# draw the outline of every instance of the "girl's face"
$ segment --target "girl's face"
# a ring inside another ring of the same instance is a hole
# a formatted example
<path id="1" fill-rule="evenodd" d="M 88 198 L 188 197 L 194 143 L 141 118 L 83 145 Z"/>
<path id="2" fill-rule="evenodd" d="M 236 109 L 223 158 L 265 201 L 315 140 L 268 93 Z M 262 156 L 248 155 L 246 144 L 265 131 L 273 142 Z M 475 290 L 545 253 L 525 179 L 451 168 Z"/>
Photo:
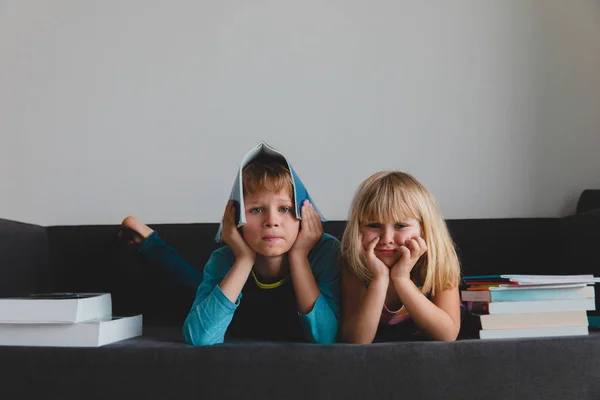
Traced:
<path id="1" fill-rule="evenodd" d="M 397 222 L 365 222 L 360 224 L 360 231 L 362 239 L 362 248 L 366 251 L 370 242 L 377 238 L 378 240 L 374 250 L 375 255 L 379 259 L 387 266 L 391 268 L 397 263 L 400 258 L 399 248 L 404 245 L 409 240 L 421 236 L 421 228 L 419 223 L 414 217 Z"/>

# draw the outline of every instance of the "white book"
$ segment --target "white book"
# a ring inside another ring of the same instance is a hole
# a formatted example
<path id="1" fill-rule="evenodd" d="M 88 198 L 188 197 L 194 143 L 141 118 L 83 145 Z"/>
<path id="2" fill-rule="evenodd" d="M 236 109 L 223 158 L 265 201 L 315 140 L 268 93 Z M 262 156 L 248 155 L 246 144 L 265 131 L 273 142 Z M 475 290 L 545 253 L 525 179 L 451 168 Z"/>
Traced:
<path id="1" fill-rule="evenodd" d="M 507 279 L 524 280 L 583 280 L 592 279 L 595 277 L 591 274 L 571 275 L 531 275 L 509 274 L 504 274 L 500 277 Z"/>
<path id="2" fill-rule="evenodd" d="M 110 317 L 102 319 L 74 324 L 55 323 L 37 324 L 0 324 L 0 345 L 9 346 L 40 346 L 63 347 L 97 347 L 142 335 L 142 314 L 134 316 L 126 317 Z"/>
<path id="3" fill-rule="evenodd" d="M 597 278 L 590 274 L 585 275 L 501 275 L 501 278 L 509 279 L 511 282 L 515 282 L 521 285 L 542 284 L 565 283 L 595 283 L 600 282 L 600 278 Z"/>
<path id="4" fill-rule="evenodd" d="M 481 326 L 483 330 L 508 329 L 541 328 L 568 326 L 588 326 L 589 324 L 586 311 L 582 310 L 578 311 L 551 312 L 543 313 L 506 314 L 492 314 L 480 315 Z"/>
<path id="5" fill-rule="evenodd" d="M 589 334 L 587 326 L 575 326 L 571 327 L 561 327 L 539 328 L 512 329 L 492 330 L 480 330 L 479 334 L 481 339 L 493 339 L 516 338 L 543 337 L 570 336 L 576 336 L 587 335 Z"/>
<path id="6" fill-rule="evenodd" d="M 75 323 L 108 317 L 112 316 L 112 308 L 111 295 L 107 293 L 49 293 L 47 294 L 36 294 L 25 297 L 0 298 L 0 323 Z"/>
<path id="7" fill-rule="evenodd" d="M 588 299 L 570 300 L 551 300 L 529 301 L 494 302 L 489 303 L 489 314 L 511 314 L 534 313 L 538 313 L 562 311 L 595 310 L 595 298 L 589 298 Z"/>
<path id="8" fill-rule="evenodd" d="M 501 284 L 497 287 L 490 287 L 489 290 L 492 291 L 496 291 L 500 290 L 509 291 L 539 289 L 547 289 L 570 288 L 577 288 L 586 287 L 589 285 L 586 283 L 549 283 L 547 284 L 533 284 L 523 285 L 505 284 Z M 594 286 L 588 286 L 593 287 Z"/>
<path id="9" fill-rule="evenodd" d="M 538 280 L 517 280 L 511 279 L 510 282 L 515 282 L 519 285 L 543 285 L 561 283 L 567 284 L 568 283 L 577 283 L 594 284 L 600 282 L 600 278 L 592 278 L 588 279 L 560 279 Z"/>

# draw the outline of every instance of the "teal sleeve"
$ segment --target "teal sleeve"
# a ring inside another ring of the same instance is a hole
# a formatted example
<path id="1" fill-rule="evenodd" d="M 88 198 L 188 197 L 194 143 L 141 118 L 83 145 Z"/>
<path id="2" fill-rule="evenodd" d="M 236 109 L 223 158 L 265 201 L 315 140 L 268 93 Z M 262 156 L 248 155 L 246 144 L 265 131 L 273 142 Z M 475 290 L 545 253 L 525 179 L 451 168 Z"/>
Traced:
<path id="1" fill-rule="evenodd" d="M 340 306 L 339 269 L 339 241 L 333 236 L 325 234 L 323 238 L 311 252 L 309 255 L 309 262 L 319 289 L 321 293 L 318 297 L 311 311 L 307 314 L 303 314 L 299 313 L 300 322 L 307 340 L 310 342 L 322 344 L 334 343 L 338 333 Z"/>
<path id="2" fill-rule="evenodd" d="M 149 260 L 153 262 L 158 262 L 164 265 L 167 273 L 174 282 L 194 289 L 198 288 L 202 279 L 202 273 L 194 268 L 182 258 L 178 252 L 173 248 L 167 245 L 159 236 L 157 232 L 153 232 L 142 244 L 138 250 L 142 254 Z"/>
<path id="3" fill-rule="evenodd" d="M 186 343 L 195 346 L 201 346 L 222 343 L 227 329 L 242 296 L 241 292 L 236 303 L 232 303 L 224 294 L 219 286 L 220 283 L 231 267 L 230 261 L 226 250 L 220 249 L 212 253 L 204 269 L 204 277 L 199 287 L 194 301 L 183 326 L 183 333 Z"/>

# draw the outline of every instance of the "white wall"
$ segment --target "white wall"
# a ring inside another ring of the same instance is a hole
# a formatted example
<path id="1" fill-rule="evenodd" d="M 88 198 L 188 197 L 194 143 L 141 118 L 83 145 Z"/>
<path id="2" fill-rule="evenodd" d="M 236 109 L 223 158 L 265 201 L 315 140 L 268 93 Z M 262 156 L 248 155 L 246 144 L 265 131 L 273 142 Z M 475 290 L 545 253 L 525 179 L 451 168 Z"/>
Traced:
<path id="1" fill-rule="evenodd" d="M 101 2 L 22 0 L 0 0 L 0 217 L 44 224 L 112 224 L 131 213 L 148 222 L 212 222 L 220 219 L 240 158 L 261 139 L 287 154 L 317 203 L 329 219 L 345 219 L 352 194 L 360 181 L 379 169 L 396 168 L 414 173 L 436 196 L 447 218 L 556 216 L 571 212 L 581 190 L 600 186 L 600 0 L 442 0 L 422 2 L 389 0 L 283 1 L 114 0 Z"/>

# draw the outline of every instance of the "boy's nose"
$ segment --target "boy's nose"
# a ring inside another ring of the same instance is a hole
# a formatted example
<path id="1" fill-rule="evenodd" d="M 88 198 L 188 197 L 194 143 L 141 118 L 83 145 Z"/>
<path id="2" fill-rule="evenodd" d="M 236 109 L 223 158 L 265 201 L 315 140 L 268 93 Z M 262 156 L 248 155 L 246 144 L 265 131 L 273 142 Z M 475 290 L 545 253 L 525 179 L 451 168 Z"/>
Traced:
<path id="1" fill-rule="evenodd" d="M 279 226 L 279 217 L 277 212 L 270 211 L 265 213 L 265 219 L 264 223 L 266 227 L 275 227 Z"/>

